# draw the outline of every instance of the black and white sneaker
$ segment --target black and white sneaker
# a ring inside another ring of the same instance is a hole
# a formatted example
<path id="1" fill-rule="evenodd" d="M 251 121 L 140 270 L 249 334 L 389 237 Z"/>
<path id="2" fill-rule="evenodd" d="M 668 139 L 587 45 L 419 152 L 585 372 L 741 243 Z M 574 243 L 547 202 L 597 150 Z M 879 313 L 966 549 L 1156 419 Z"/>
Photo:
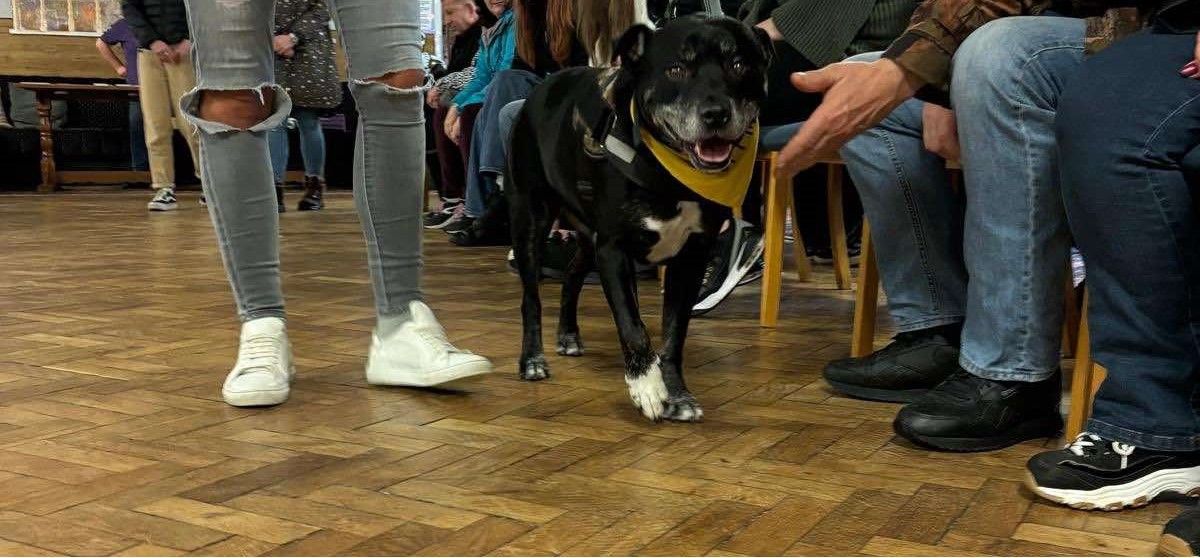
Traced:
<path id="1" fill-rule="evenodd" d="M 1159 495 L 1168 492 L 1200 497 L 1200 452 L 1164 452 L 1145 449 L 1105 439 L 1085 431 L 1063 449 L 1039 454 L 1028 460 L 1027 486 L 1035 493 L 1051 501 L 1079 509 L 1117 510 L 1145 505 Z"/>
<path id="2" fill-rule="evenodd" d="M 463 200 L 459 199 L 448 199 L 443 201 L 441 209 L 424 214 L 423 223 L 424 228 L 434 230 L 443 229 L 457 218 L 461 218 L 462 212 Z"/>
<path id="3" fill-rule="evenodd" d="M 738 286 L 746 285 L 754 282 L 762 278 L 764 271 L 764 261 L 760 252 L 759 257 L 755 260 L 743 278 L 738 282 Z"/>
<path id="4" fill-rule="evenodd" d="M 172 188 L 161 188 L 156 191 L 154 198 L 146 205 L 150 211 L 171 211 L 178 208 L 178 204 L 177 199 Z"/>
<path id="5" fill-rule="evenodd" d="M 702 315 L 710 311 L 722 302 L 742 281 L 761 260 L 764 247 L 762 236 L 751 224 L 735 219 L 734 226 L 719 235 L 709 262 L 706 266 L 698 302 L 693 308 L 693 315 Z"/>
<path id="6" fill-rule="evenodd" d="M 1200 556 L 1200 508 L 1194 507 L 1185 511 L 1167 523 L 1159 542 L 1157 556 Z"/>

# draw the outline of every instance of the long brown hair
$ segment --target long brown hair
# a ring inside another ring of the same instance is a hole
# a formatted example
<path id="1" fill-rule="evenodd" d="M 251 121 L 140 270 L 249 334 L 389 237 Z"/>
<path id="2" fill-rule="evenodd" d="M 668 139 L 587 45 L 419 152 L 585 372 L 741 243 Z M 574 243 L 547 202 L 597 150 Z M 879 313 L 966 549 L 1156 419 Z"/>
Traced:
<path id="1" fill-rule="evenodd" d="M 624 31 L 634 24 L 637 17 L 637 2 L 633 0 L 578 0 L 577 12 L 579 16 L 577 25 L 579 38 L 591 57 L 594 64 L 607 66 L 611 63 L 613 43 Z"/>
<path id="2" fill-rule="evenodd" d="M 536 34 L 542 34 L 553 58 L 560 65 L 564 65 L 569 59 L 575 34 L 575 0 L 513 0 L 517 22 L 517 54 L 530 65 L 538 65 L 536 50 Z"/>

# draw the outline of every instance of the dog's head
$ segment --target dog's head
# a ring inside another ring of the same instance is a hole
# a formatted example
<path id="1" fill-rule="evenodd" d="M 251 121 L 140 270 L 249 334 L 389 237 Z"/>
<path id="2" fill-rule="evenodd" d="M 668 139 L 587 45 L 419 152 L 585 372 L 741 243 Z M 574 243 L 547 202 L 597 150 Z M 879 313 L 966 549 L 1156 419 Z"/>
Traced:
<path id="1" fill-rule="evenodd" d="M 625 32 L 617 43 L 615 53 L 619 66 L 616 89 L 619 101 L 635 103 L 641 124 L 660 140 L 678 151 L 688 153 L 694 167 L 708 171 L 724 169 L 730 164 L 734 144 L 739 141 L 758 117 L 760 104 L 766 97 L 765 74 L 773 53 L 770 40 L 761 29 L 753 29 L 732 18 L 694 15 L 673 20 L 657 32 L 639 24 Z"/>

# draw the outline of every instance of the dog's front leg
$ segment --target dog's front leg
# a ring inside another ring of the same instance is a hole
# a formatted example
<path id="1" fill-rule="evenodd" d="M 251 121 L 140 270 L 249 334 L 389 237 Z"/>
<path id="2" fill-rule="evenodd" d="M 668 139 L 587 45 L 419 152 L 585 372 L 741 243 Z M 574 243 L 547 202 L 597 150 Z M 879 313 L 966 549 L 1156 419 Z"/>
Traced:
<path id="1" fill-rule="evenodd" d="M 691 422 L 700 420 L 703 415 L 703 410 L 693 395 L 687 390 L 682 373 L 684 348 L 693 307 L 697 301 L 711 244 L 698 237 L 693 237 L 675 258 L 667 264 L 664 290 L 661 365 L 664 380 L 669 396 L 664 418 L 670 420 Z"/>
<path id="2" fill-rule="evenodd" d="M 640 316 L 637 298 L 635 269 L 633 263 L 625 253 L 611 241 L 601 241 L 596 248 L 597 265 L 605 293 L 615 320 L 625 359 L 625 378 L 633 404 L 647 417 L 656 421 L 661 419 L 665 411 L 668 393 L 663 377 L 658 355 L 653 351 L 647 330 Z"/>

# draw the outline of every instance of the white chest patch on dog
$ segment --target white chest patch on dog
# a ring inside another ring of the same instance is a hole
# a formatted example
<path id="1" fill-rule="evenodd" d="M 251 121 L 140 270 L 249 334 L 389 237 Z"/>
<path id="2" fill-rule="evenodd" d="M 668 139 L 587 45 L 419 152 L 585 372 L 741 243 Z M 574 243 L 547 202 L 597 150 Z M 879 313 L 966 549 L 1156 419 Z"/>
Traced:
<path id="1" fill-rule="evenodd" d="M 698 202 L 681 202 L 677 205 L 680 211 L 674 218 L 666 220 L 649 217 L 644 218 L 643 226 L 648 230 L 658 233 L 660 239 L 652 246 L 647 258 L 649 262 L 656 263 L 675 256 L 687 241 L 691 234 L 702 232 L 700 208 Z"/>

